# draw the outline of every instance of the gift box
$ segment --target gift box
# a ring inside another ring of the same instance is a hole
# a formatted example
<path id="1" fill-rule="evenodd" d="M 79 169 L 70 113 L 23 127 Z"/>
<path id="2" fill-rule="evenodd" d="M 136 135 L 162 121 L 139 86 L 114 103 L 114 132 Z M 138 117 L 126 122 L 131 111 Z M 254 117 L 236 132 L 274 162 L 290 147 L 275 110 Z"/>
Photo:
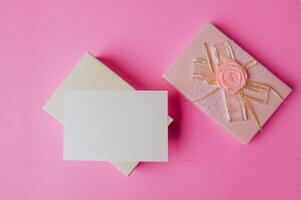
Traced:
<path id="1" fill-rule="evenodd" d="M 64 91 L 67 90 L 110 90 L 114 91 L 119 90 L 135 90 L 134 88 L 97 59 L 89 53 L 85 53 L 78 63 L 54 93 L 49 99 L 43 108 L 47 112 L 59 122 L 63 124 L 63 114 Z M 139 162 L 115 162 L 109 162 L 124 174 L 129 175 Z M 172 118 L 169 117 L 168 121 L 169 125 L 172 121 Z"/>
<path id="2" fill-rule="evenodd" d="M 255 59 L 232 40 L 211 24 L 207 24 L 203 29 L 193 40 L 188 47 L 176 60 L 164 74 L 163 77 L 167 81 L 199 109 L 210 117 L 241 143 L 246 144 L 254 137 L 289 94 L 292 90 Z"/>

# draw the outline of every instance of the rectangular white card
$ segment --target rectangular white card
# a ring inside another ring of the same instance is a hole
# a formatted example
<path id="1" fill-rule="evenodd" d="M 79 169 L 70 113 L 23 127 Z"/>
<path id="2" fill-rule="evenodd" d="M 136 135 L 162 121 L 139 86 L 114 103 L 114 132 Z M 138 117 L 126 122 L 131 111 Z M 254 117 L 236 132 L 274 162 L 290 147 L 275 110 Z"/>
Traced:
<path id="1" fill-rule="evenodd" d="M 132 161 L 163 162 L 168 160 L 168 146 L 167 129 L 168 125 L 167 104 L 167 91 L 65 91 L 64 96 L 64 160 L 90 160 L 113 161 Z"/>
<path id="2" fill-rule="evenodd" d="M 82 57 L 79 62 L 68 75 L 48 100 L 43 109 L 55 119 L 60 123 L 63 124 L 63 108 L 64 90 L 103 90 L 126 91 L 131 91 L 135 90 L 132 86 L 115 73 L 107 66 L 91 54 L 87 52 Z M 138 161 L 112 161 L 111 164 L 117 169 L 121 171 L 124 175 L 129 175 L 138 164 Z M 174 119 L 168 117 L 169 121 L 170 125 Z"/>

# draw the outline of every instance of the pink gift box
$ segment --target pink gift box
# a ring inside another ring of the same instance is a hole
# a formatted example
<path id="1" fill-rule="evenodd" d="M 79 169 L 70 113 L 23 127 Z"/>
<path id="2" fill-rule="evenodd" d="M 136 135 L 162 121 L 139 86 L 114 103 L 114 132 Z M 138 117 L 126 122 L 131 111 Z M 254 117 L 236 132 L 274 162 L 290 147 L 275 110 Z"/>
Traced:
<path id="1" fill-rule="evenodd" d="M 243 144 L 247 144 L 257 133 L 285 99 L 292 90 L 244 50 L 228 37 L 211 24 L 207 24 L 203 29 L 193 40 L 188 47 L 176 60 L 164 74 L 163 77 L 177 90 L 198 108 L 209 116 L 235 138 Z"/>

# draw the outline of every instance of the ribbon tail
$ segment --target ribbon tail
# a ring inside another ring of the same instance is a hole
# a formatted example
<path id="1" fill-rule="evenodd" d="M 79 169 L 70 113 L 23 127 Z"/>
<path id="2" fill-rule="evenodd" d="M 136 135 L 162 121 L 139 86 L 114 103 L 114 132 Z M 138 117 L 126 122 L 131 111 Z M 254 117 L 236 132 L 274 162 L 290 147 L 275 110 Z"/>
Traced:
<path id="1" fill-rule="evenodd" d="M 260 90 L 266 90 L 270 91 L 270 90 L 276 94 L 282 101 L 284 101 L 283 97 L 271 86 L 267 84 L 255 82 L 256 81 L 247 81 L 247 87 Z"/>
<path id="2" fill-rule="evenodd" d="M 204 42 L 203 47 L 203 48 L 205 52 L 207 63 L 210 71 L 213 75 L 215 72 L 214 67 L 213 67 L 209 53 L 208 47 L 206 42 L 205 44 Z"/>
<path id="3" fill-rule="evenodd" d="M 220 88 L 216 88 L 212 90 L 209 92 L 209 93 L 202 97 L 192 100 L 194 102 L 202 100 L 208 97 L 209 96 L 213 95 L 220 90 Z"/>
<path id="4" fill-rule="evenodd" d="M 193 60 L 194 64 L 199 65 L 204 65 L 202 66 L 207 65 L 207 61 L 204 59 L 200 58 L 196 58 Z"/>
<path id="5" fill-rule="evenodd" d="M 254 59 L 251 60 L 245 64 L 243 66 L 247 69 L 248 69 L 255 66 L 255 64 L 256 66 L 258 62 Z"/>
<path id="6" fill-rule="evenodd" d="M 247 107 L 245 102 L 241 100 L 240 95 L 243 96 L 244 94 L 242 90 L 240 91 L 239 92 L 239 96 L 238 94 L 240 108 L 241 114 L 243 120 L 247 120 L 248 119 L 247 114 Z"/>
<path id="7" fill-rule="evenodd" d="M 204 82 L 206 82 L 210 80 L 214 79 L 210 70 L 208 67 L 208 63 L 205 59 L 197 58 L 198 59 L 194 59 L 193 62 L 195 66 L 194 71 L 192 78 L 196 78 L 202 80 Z"/>
<path id="8" fill-rule="evenodd" d="M 228 57 L 234 61 L 235 61 L 235 57 L 231 46 L 229 42 L 227 40 L 225 43 L 224 41 L 224 46 L 226 50 Z"/>
<path id="9" fill-rule="evenodd" d="M 257 103 L 262 104 L 266 104 L 267 102 L 266 101 L 252 96 L 245 94 L 246 97 L 251 100 Z"/>
<path id="10" fill-rule="evenodd" d="M 232 122 L 232 116 L 231 118 L 230 108 L 229 101 L 227 95 L 228 94 L 224 91 L 222 91 L 223 98 L 226 112 L 227 116 L 229 122 Z"/>
<path id="11" fill-rule="evenodd" d="M 257 126 L 259 130 L 262 130 L 262 127 L 258 117 L 257 116 L 252 104 L 250 102 L 243 94 L 239 94 L 239 98 L 245 103 L 247 109 L 250 113 Z"/>

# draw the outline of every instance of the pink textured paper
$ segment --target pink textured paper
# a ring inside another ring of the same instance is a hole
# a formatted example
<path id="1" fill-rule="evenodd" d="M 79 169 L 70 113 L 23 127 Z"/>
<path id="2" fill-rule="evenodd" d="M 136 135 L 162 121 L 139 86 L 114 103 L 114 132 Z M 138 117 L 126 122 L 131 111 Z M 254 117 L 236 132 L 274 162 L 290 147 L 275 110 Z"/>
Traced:
<path id="1" fill-rule="evenodd" d="M 199 109 L 205 113 L 215 121 L 219 125 L 229 132 L 232 136 L 242 143 L 247 144 L 255 135 L 259 130 L 254 120 L 249 116 L 247 120 L 228 121 L 225 109 L 225 104 L 223 100 L 222 91 L 218 91 L 217 93 L 199 101 L 193 101 L 196 99 L 204 96 L 217 87 L 209 86 L 201 81 L 193 79 L 192 75 L 196 67 L 193 63 L 194 58 L 205 58 L 205 54 L 202 47 L 204 43 L 208 44 L 210 46 L 216 45 L 224 42 L 228 42 L 232 50 L 236 60 L 243 64 L 255 59 L 213 25 L 209 23 L 204 26 L 201 31 L 193 40 L 185 50 L 168 69 L 164 74 L 164 78 Z M 265 67 L 260 63 L 258 63 L 248 70 L 249 80 L 268 85 L 275 89 L 281 96 L 284 100 L 292 90 L 288 86 L 276 77 Z M 270 118 L 283 101 L 273 92 L 269 92 L 267 103 L 263 105 L 251 101 L 252 106 L 262 126 Z"/>
<path id="2" fill-rule="evenodd" d="M 301 95 L 300 90 L 301 58 L 300 53 L 301 17 L 299 0 L 254 0 L 250 1 L 194 0 L 177 1 L 151 0 L 106 0 L 72 0 L 48 0 L 34 1 L 0 0 L 0 7 L 0 127 L 0 199 L 19 200 L 83 200 L 115 199 L 148 200 L 160 199 L 223 200 L 284 200 L 301 200 L 301 135 L 300 131 Z M 125 177 L 108 163 L 96 162 L 67 162 L 62 160 L 62 149 L 63 127 L 41 109 L 46 101 L 86 51 L 90 51 L 99 57 L 123 78 L 137 89 L 170 89 L 170 114 L 175 120 L 169 131 L 169 163 L 143 163 L 138 166 L 130 177 Z M 203 114 L 176 92 L 160 76 L 184 49 L 207 21 L 215 24 L 294 90 L 265 126 L 263 132 L 258 134 L 247 146 L 241 145 L 226 134 L 224 130 Z"/>

